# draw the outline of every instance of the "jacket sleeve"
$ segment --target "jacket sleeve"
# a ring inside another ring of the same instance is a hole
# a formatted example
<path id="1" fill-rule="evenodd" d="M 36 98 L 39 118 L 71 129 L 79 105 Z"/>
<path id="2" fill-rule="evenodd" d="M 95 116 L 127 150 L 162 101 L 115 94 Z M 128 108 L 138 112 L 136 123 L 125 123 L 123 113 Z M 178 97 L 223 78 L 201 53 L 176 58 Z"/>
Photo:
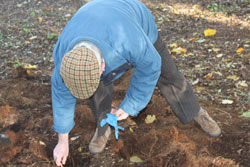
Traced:
<path id="1" fill-rule="evenodd" d="M 59 73 L 55 67 L 52 77 L 51 81 L 52 97 L 53 116 L 54 124 L 52 127 L 57 133 L 68 133 L 71 131 L 75 124 L 74 119 L 74 115 L 75 109 L 76 99 L 70 92 L 63 82 L 63 81 Z"/>
<path id="2" fill-rule="evenodd" d="M 134 73 L 131 79 L 130 80 L 130 86 L 123 101 L 120 106 L 120 108 L 124 110 L 127 113 L 132 116 L 134 116 L 138 115 L 141 110 L 148 104 L 152 96 L 155 87 L 161 72 L 161 58 L 151 42 L 146 42 L 148 43 L 144 54 L 131 56 L 130 60 L 133 65 L 135 68 Z"/>

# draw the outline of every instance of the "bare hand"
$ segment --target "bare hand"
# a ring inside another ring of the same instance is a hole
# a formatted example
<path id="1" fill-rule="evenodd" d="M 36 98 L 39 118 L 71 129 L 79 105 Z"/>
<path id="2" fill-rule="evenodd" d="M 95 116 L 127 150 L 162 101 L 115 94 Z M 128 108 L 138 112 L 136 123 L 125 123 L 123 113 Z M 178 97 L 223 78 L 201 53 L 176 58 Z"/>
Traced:
<path id="1" fill-rule="evenodd" d="M 128 114 L 121 109 L 115 110 L 117 109 L 113 109 L 112 108 L 111 113 L 117 116 L 118 117 L 118 121 L 121 120 L 128 119 L 126 118 L 130 115 Z"/>
<path id="2" fill-rule="evenodd" d="M 63 163 L 63 166 L 66 162 L 69 152 L 68 135 L 65 136 L 65 134 L 59 134 L 59 139 L 58 143 L 54 149 L 53 153 L 54 159 L 55 162 L 57 166 L 62 166 Z"/>

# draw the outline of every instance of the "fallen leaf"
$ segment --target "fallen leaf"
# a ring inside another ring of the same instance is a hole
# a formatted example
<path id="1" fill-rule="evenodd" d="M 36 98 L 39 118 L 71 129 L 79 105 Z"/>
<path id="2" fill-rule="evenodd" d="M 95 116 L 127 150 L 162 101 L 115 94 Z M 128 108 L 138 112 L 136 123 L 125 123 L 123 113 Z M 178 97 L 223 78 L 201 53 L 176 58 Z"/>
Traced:
<path id="1" fill-rule="evenodd" d="M 194 42 L 198 40 L 198 38 L 190 38 L 189 40 L 190 42 Z"/>
<path id="2" fill-rule="evenodd" d="M 214 29 L 208 29 L 204 31 L 204 33 L 205 37 L 212 36 L 214 36 L 216 34 L 216 30 Z"/>
<path id="3" fill-rule="evenodd" d="M 132 156 L 131 158 L 130 156 L 130 161 L 136 163 L 140 163 L 144 162 L 142 159 L 137 156 Z"/>
<path id="4" fill-rule="evenodd" d="M 27 71 L 27 75 L 32 75 L 31 70 L 27 70 L 29 69 L 25 70 Z"/>
<path id="5" fill-rule="evenodd" d="M 233 104 L 233 101 L 231 100 L 224 99 L 226 100 L 222 100 L 222 104 Z"/>
<path id="6" fill-rule="evenodd" d="M 32 42 L 28 41 L 23 42 L 26 44 L 24 45 L 28 45 Z"/>
<path id="7" fill-rule="evenodd" d="M 76 149 L 80 152 L 82 152 L 82 147 L 78 147 L 80 148 Z"/>
<path id="8" fill-rule="evenodd" d="M 218 48 L 213 48 L 211 49 L 215 52 L 218 52 L 222 49 Z"/>
<path id="9" fill-rule="evenodd" d="M 23 4 L 17 4 L 16 6 L 20 8 L 21 6 L 22 8 Z"/>
<path id="10" fill-rule="evenodd" d="M 202 43 L 206 41 L 205 39 L 200 39 L 194 42 L 201 43 Z"/>
<path id="11" fill-rule="evenodd" d="M 239 50 L 238 48 L 236 52 L 238 53 L 242 53 L 244 50 L 244 48 L 239 48 Z"/>
<path id="12" fill-rule="evenodd" d="M 200 93 L 202 91 L 207 89 L 204 87 L 194 87 L 196 91 L 196 92 Z"/>
<path id="13" fill-rule="evenodd" d="M 33 40 L 37 38 L 37 36 L 33 36 L 28 39 Z"/>
<path id="14" fill-rule="evenodd" d="M 240 115 L 244 117 L 250 118 L 250 111 L 246 112 L 245 112 Z"/>
<path id="15" fill-rule="evenodd" d="M 66 14 L 65 17 L 71 17 L 71 14 Z"/>
<path id="16" fill-rule="evenodd" d="M 75 137 L 71 137 L 70 140 L 73 141 L 74 141 L 80 137 L 78 136 L 73 136 Z"/>
<path id="17" fill-rule="evenodd" d="M 48 36 L 47 37 L 49 40 L 58 39 L 59 35 L 56 33 L 51 33 L 46 35 Z"/>
<path id="18" fill-rule="evenodd" d="M 229 79 L 236 81 L 239 80 L 239 77 L 235 75 L 231 75 L 226 78 Z"/>
<path id="19" fill-rule="evenodd" d="M 36 69 L 37 67 L 37 65 L 33 65 L 29 64 L 23 67 L 26 69 Z"/>
<path id="20" fill-rule="evenodd" d="M 39 144 L 42 145 L 46 146 L 46 145 L 43 141 L 39 141 Z"/>
<path id="21" fill-rule="evenodd" d="M 191 83 L 193 84 L 191 85 L 197 85 L 195 84 L 199 83 L 199 79 L 197 79 Z"/>
<path id="22" fill-rule="evenodd" d="M 173 12 L 173 13 L 177 15 L 179 14 L 179 13 L 175 8 Z"/>
<path id="23" fill-rule="evenodd" d="M 194 56 L 194 54 L 193 53 L 189 53 L 188 52 L 187 57 L 190 56 Z"/>
<path id="24" fill-rule="evenodd" d="M 190 53 L 189 54 L 183 53 L 182 56 L 185 57 L 194 56 L 194 54 Z"/>
<path id="25" fill-rule="evenodd" d="M 187 50 L 183 48 L 179 47 L 177 48 L 172 49 L 172 53 L 173 52 L 177 54 L 182 54 L 186 53 Z"/>
<path id="26" fill-rule="evenodd" d="M 45 20 L 43 18 L 39 17 L 38 18 L 39 22 L 43 22 Z"/>
<path id="27" fill-rule="evenodd" d="M 216 55 L 217 58 L 219 58 L 223 56 L 223 54 L 220 54 Z"/>
<path id="28" fill-rule="evenodd" d="M 168 45 L 173 48 L 173 47 L 176 48 L 179 46 L 175 43 Z"/>
<path id="29" fill-rule="evenodd" d="M 156 116 L 154 115 L 147 115 L 147 117 L 145 119 L 145 123 L 148 124 L 152 123 L 156 120 Z"/>
<path id="30" fill-rule="evenodd" d="M 206 79 L 212 79 L 213 77 L 213 72 L 209 73 L 203 77 Z"/>
<path id="31" fill-rule="evenodd" d="M 183 54 L 187 52 L 187 50 L 183 48 L 180 48 L 180 52 Z"/>
<path id="32" fill-rule="evenodd" d="M 246 81 L 238 81 L 240 82 L 236 83 L 236 87 L 240 86 L 244 87 L 248 87 L 248 83 L 247 85 Z"/>
<path id="33" fill-rule="evenodd" d="M 174 50 L 173 48 L 171 52 L 177 53 L 181 53 L 180 52 L 179 48 L 174 48 Z"/>
<path id="34" fill-rule="evenodd" d="M 132 127 L 129 128 L 130 132 L 134 132 L 134 131 Z"/>
<path id="35" fill-rule="evenodd" d="M 196 4 L 191 7 L 194 9 L 199 9 L 199 5 Z"/>
<path id="36" fill-rule="evenodd" d="M 222 76 L 222 73 L 217 71 L 214 71 L 213 73 L 218 75 L 221 76 Z"/>

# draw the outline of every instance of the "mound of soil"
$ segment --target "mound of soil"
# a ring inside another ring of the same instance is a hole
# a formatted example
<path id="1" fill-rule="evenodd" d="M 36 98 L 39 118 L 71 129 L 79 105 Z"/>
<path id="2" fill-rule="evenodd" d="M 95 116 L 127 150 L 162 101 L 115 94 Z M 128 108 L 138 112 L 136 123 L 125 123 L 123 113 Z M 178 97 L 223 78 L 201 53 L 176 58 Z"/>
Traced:
<path id="1" fill-rule="evenodd" d="M 177 167 L 185 166 L 186 167 L 225 167 L 247 166 L 249 162 L 249 145 L 250 141 L 249 128 L 250 121 L 237 116 L 231 111 L 207 102 L 201 102 L 201 105 L 208 110 L 212 117 L 216 119 L 224 132 L 221 137 L 213 138 L 209 137 L 204 133 L 192 122 L 188 124 L 184 125 L 178 120 L 165 100 L 156 89 L 152 98 L 148 106 L 142 111 L 138 117 L 129 119 L 118 123 L 126 129 L 119 133 L 119 140 L 116 140 L 113 134 L 106 148 L 105 152 L 99 155 L 91 155 L 88 151 L 88 144 L 94 132 L 96 124 L 87 101 L 77 101 L 75 117 L 76 125 L 70 135 L 70 155 L 65 166 L 149 166 L 156 167 L 160 166 Z M 25 75 L 21 77 L 2 80 L 0 84 L 1 89 L 0 118 L 1 132 L 5 132 L 10 138 L 13 144 L 9 145 L 4 145 L 0 147 L 1 156 L 0 161 L 1 166 L 37 166 L 55 166 L 53 159 L 53 150 L 57 141 L 57 134 L 50 129 L 53 123 L 52 113 L 49 75 L 45 76 L 46 79 L 40 75 L 32 76 Z M 118 106 L 125 94 L 128 85 L 129 75 L 127 75 L 115 83 L 114 101 L 113 105 Z M 154 122 L 149 124 L 145 123 L 145 119 L 149 115 L 155 115 L 156 119 Z M 143 161 L 140 163 L 131 162 L 130 158 L 134 156 L 138 157 Z"/>

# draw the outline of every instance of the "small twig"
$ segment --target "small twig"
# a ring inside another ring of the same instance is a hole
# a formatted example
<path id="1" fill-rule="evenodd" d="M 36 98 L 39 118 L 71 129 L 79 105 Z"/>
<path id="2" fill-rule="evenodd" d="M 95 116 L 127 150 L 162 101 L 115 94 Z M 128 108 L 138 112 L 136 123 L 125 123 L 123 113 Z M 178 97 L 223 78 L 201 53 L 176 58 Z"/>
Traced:
<path id="1" fill-rule="evenodd" d="M 46 163 L 51 163 L 53 161 L 51 160 L 47 160 L 45 161 L 39 161 L 37 162 Z"/>
<path id="2" fill-rule="evenodd" d="M 145 157 L 149 157 L 147 156 L 149 155 L 141 151 L 139 152 L 144 155 Z"/>
<path id="3" fill-rule="evenodd" d="M 30 166 L 34 166 L 37 162 L 35 162 Z"/>
<path id="4" fill-rule="evenodd" d="M 216 110 L 220 111 L 227 115 L 228 115 L 229 119 L 233 118 L 232 117 L 231 114 L 227 112 L 217 108 Z"/>
<path id="5" fill-rule="evenodd" d="M 158 138 L 155 132 L 155 130 L 153 130 L 154 138 L 155 138 L 154 142 L 151 147 L 149 152 L 148 157 L 149 159 L 151 157 L 152 151 L 158 140 Z"/>
<path id="6" fill-rule="evenodd" d="M 89 152 L 84 152 L 86 153 L 79 153 L 82 155 L 89 155 Z"/>
<path id="7" fill-rule="evenodd" d="M 71 155 L 70 157 L 72 161 L 72 166 L 74 167 L 75 166 L 74 164 L 74 160 Z"/>

